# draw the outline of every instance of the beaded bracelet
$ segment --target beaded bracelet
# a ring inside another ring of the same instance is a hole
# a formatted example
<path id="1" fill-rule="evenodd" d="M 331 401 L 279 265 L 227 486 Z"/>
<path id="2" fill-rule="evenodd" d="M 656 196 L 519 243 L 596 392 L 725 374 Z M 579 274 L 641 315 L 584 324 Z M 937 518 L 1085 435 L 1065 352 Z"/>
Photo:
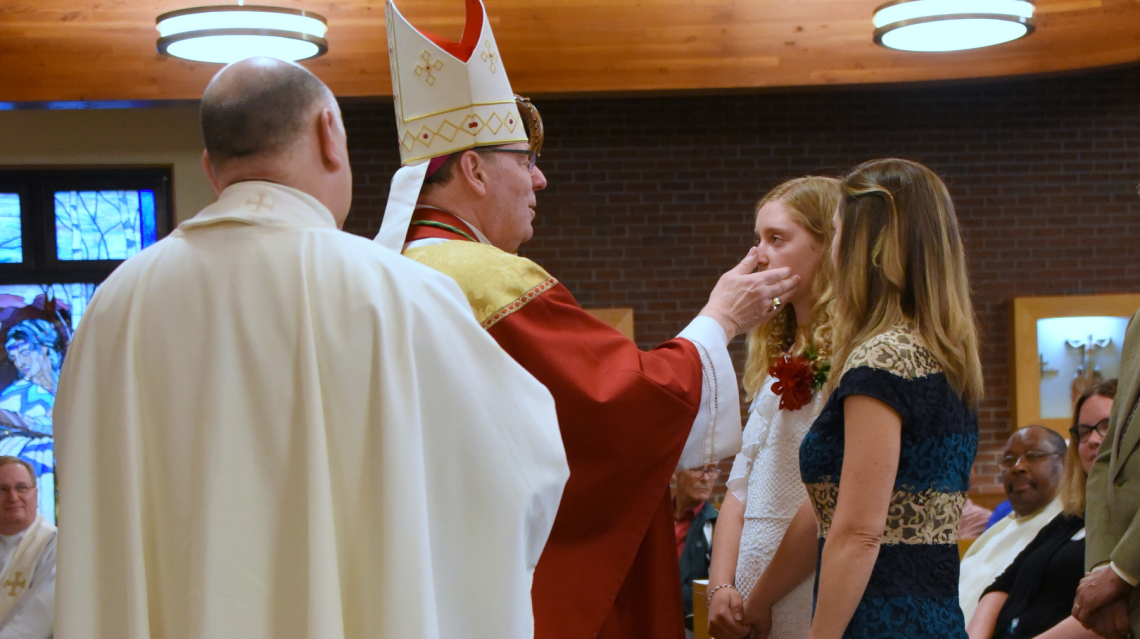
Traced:
<path id="1" fill-rule="evenodd" d="M 715 587 L 708 593 L 706 602 L 706 606 L 711 606 L 712 599 L 716 592 L 724 588 L 730 588 L 735 590 L 735 586 L 730 583 L 725 583 Z"/>

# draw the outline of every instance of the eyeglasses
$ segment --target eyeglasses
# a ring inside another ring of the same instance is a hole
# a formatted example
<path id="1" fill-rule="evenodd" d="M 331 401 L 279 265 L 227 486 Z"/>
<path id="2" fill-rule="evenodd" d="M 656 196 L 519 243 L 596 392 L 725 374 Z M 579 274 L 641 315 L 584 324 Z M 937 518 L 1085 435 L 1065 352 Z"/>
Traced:
<path id="1" fill-rule="evenodd" d="M 694 476 L 699 475 L 702 479 L 708 476 L 715 478 L 719 476 L 720 472 L 719 468 L 715 467 L 708 467 L 710 468 L 692 469 L 687 472 L 691 472 Z"/>
<path id="2" fill-rule="evenodd" d="M 1062 453 L 1050 453 L 1034 451 L 1025 452 L 1021 457 L 1009 455 L 1002 458 L 998 463 L 1001 468 L 1010 469 L 1016 466 L 1018 462 L 1023 459 L 1027 465 L 1038 463 L 1049 457 L 1060 456 Z"/>
<path id="3" fill-rule="evenodd" d="M 19 483 L 14 486 L 0 485 L 0 493 L 6 497 L 10 494 L 13 488 L 17 494 L 22 495 L 26 494 L 34 487 L 23 483 Z"/>
<path id="4" fill-rule="evenodd" d="M 1072 438 L 1080 443 L 1084 443 L 1088 441 L 1094 431 L 1102 438 L 1106 435 L 1109 424 L 1109 418 L 1105 418 L 1093 426 L 1080 424 L 1069 429 Z"/>
<path id="5" fill-rule="evenodd" d="M 528 171 L 532 172 L 536 166 L 537 154 L 534 149 L 515 149 L 494 148 L 490 149 L 483 149 L 490 152 L 518 154 L 524 154 L 529 156 L 528 161 Z"/>

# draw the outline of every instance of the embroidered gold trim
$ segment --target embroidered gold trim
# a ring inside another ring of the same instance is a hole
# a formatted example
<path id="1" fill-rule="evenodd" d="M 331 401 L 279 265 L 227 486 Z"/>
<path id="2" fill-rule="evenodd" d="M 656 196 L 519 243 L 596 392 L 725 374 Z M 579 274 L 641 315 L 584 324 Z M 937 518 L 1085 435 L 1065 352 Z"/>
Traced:
<path id="1" fill-rule="evenodd" d="M 456 126 L 450 122 L 445 120 L 438 130 L 434 133 L 439 137 L 443 138 L 449 143 L 453 142 L 460 131 L 459 127 Z M 447 127 L 451 127 L 450 137 L 442 132 Z"/>
<path id="2" fill-rule="evenodd" d="M 476 102 L 457 107 L 426 114 L 418 115 L 403 119 L 406 124 L 414 121 L 445 114 L 481 106 L 491 106 L 503 104 L 513 105 L 516 103 L 512 100 L 510 101 Z"/>
<path id="3" fill-rule="evenodd" d="M 493 113 L 490 118 L 488 118 L 484 124 L 494 134 L 498 134 L 498 131 L 504 126 L 504 122 L 497 113 Z"/>
<path id="4" fill-rule="evenodd" d="M 521 309 L 527 304 L 535 299 L 541 294 L 554 286 L 558 283 L 556 279 L 552 277 L 529 291 L 518 299 L 504 307 L 482 322 L 481 325 L 484 329 L 489 329 L 500 321 L 504 319 L 511 314 Z"/>
<path id="5" fill-rule="evenodd" d="M 446 118 L 433 130 L 425 124 L 421 124 L 420 129 L 414 134 L 406 127 L 401 138 L 401 145 L 410 154 L 419 144 L 426 148 L 417 156 L 409 157 L 403 160 L 403 165 L 449 152 L 456 152 L 480 145 L 497 145 L 528 141 L 527 137 L 519 138 L 514 134 L 520 120 L 511 109 L 503 114 L 492 112 L 486 117 L 474 111 L 466 113 L 460 125 L 456 125 Z M 471 141 L 455 142 L 459 130 L 471 136 Z M 476 141 L 486 128 L 495 138 Z M 448 144 L 431 149 L 437 138 L 446 140 Z M 506 132 L 499 134 L 506 127 Z"/>
<path id="6" fill-rule="evenodd" d="M 893 491 L 881 540 L 883 544 L 953 544 L 958 542 L 958 528 L 966 498 L 964 493 L 947 493 L 926 490 L 919 492 Z M 817 515 L 817 530 L 820 537 L 826 538 L 831 526 L 838 495 L 838 486 L 830 481 L 806 485 Z"/>
<path id="7" fill-rule="evenodd" d="M 941 365 L 927 348 L 920 335 L 912 327 L 900 326 L 873 337 L 853 350 L 844 367 L 844 373 L 854 368 L 863 367 L 886 370 L 898 376 L 911 379 L 943 371 Z"/>
<path id="8" fill-rule="evenodd" d="M 453 153 L 486 146 L 496 146 L 516 142 L 527 142 L 527 137 L 518 139 L 508 138 L 497 140 L 488 140 L 467 146 L 460 146 L 449 149 L 445 147 L 440 147 L 444 150 L 437 149 L 423 152 L 421 155 L 411 156 L 401 162 L 404 166 L 419 161 L 432 158 L 442 154 Z M 415 146 L 415 140 L 413 140 L 407 148 L 410 150 Z"/>
<path id="9" fill-rule="evenodd" d="M 451 277 L 464 293 L 476 319 L 483 327 L 488 327 L 525 305 L 558 282 L 550 274 L 528 259 L 506 253 L 490 245 L 456 240 L 405 250 L 405 256 Z"/>

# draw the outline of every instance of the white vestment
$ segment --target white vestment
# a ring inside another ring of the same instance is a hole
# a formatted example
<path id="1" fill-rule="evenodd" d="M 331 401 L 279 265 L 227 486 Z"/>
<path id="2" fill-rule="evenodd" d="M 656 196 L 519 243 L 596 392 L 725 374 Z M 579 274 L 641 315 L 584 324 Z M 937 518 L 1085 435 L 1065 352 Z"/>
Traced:
<path id="1" fill-rule="evenodd" d="M 15 535 L 0 535 L 0 600 L 4 600 L 0 608 L 5 611 L 0 616 L 0 639 L 49 639 L 52 635 L 53 628 L 56 570 L 56 549 L 57 529 L 38 512 L 36 519 L 28 529 Z"/>
<path id="2" fill-rule="evenodd" d="M 1036 536 L 1040 530 L 1062 511 L 1062 506 L 1058 497 L 1035 514 L 1017 518 L 1016 513 L 1011 513 L 988 529 L 972 543 L 961 563 L 959 584 L 960 602 L 967 624 L 973 614 L 984 590 L 993 583 Z"/>
<path id="3" fill-rule="evenodd" d="M 61 491 L 57 639 L 276 639 L 530 637 L 533 633 L 530 594 L 532 572 L 548 536 L 568 472 L 551 396 L 480 328 L 453 280 L 373 243 L 338 230 L 329 211 L 308 194 L 265 182 L 243 182 L 227 188 L 218 200 L 157 244 L 122 264 L 100 288 L 85 312 L 65 364 L 54 412 Z"/>

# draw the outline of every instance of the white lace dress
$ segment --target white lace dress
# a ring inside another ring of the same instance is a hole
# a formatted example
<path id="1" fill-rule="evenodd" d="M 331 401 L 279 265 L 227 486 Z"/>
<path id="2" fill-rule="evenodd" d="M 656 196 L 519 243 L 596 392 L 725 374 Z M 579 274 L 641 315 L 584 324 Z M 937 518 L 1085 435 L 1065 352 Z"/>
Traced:
<path id="1" fill-rule="evenodd" d="M 746 597 L 763 571 L 771 561 L 793 517 L 808 495 L 800 476 L 799 449 L 801 441 L 824 406 L 823 392 L 815 392 L 810 403 L 795 411 L 779 410 L 779 397 L 772 392 L 773 379 L 769 377 L 751 407 L 748 421 L 743 434 L 743 447 L 734 462 L 727 484 L 728 489 L 744 504 L 744 520 L 736 572 L 736 589 Z M 771 639 L 801 639 L 807 636 L 811 619 L 814 576 L 808 578 L 773 607 Z"/>

